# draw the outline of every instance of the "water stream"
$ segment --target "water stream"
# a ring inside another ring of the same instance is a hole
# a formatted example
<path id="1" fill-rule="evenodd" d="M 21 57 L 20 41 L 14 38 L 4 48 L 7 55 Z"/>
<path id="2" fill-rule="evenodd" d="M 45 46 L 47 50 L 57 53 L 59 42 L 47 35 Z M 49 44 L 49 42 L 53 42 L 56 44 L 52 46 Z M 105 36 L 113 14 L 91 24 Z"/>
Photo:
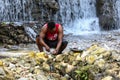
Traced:
<path id="1" fill-rule="evenodd" d="M 93 32 L 93 33 L 95 32 L 99 32 L 100 28 L 99 30 L 99 21 L 96 15 L 96 1 L 94 0 L 73 0 L 75 1 L 71 0 L 59 0 L 60 10 L 58 14 L 56 15 L 59 15 L 61 18 L 61 22 L 65 25 L 63 25 L 65 28 L 66 33 L 72 33 L 76 35 L 85 34 L 87 34 Z M 55 18 L 59 18 L 58 16 Z"/>
<path id="2" fill-rule="evenodd" d="M 96 5 L 97 1 L 95 0 L 58 0 L 58 1 L 60 8 L 59 10 L 54 17 L 55 21 L 60 22 L 63 26 L 65 30 L 65 33 L 71 33 L 77 35 L 93 33 L 99 33 L 100 29 L 99 23 L 99 19 L 96 14 Z M 16 22 L 27 21 L 34 21 L 32 14 L 33 6 L 37 4 L 34 4 L 35 1 L 33 0 L 0 0 L 0 17 L 0 21 Z M 116 21 L 118 23 L 115 23 L 119 26 L 120 17 L 119 12 L 120 14 L 120 4 L 119 6 L 120 0 L 115 0 L 113 4 L 114 4 L 114 8 L 116 15 L 116 17 L 118 17 Z M 42 7 L 42 11 L 47 11 L 45 10 L 44 10 L 44 6 L 43 6 L 39 8 L 41 9 Z M 42 16 L 45 14 L 41 13 L 41 17 Z M 39 4 L 42 4 L 40 1 Z"/>
<path id="3" fill-rule="evenodd" d="M 1 3 L 0 8 L 0 15 L 1 13 L 0 17 L 0 21 L 12 21 L 14 22 L 19 21 L 31 21 L 32 20 L 31 11 L 31 10 L 33 6 L 33 1 L 31 0 L 0 0 L 0 5 Z"/>

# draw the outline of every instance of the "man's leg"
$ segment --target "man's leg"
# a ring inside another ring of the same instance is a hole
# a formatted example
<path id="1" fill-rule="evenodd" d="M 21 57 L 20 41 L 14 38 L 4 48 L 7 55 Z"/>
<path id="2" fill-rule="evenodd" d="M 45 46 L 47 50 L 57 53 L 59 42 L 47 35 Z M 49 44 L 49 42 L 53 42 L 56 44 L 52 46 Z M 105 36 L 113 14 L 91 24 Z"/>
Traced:
<path id="1" fill-rule="evenodd" d="M 38 47 L 40 52 L 43 52 L 43 47 L 41 43 L 40 42 L 39 35 L 37 35 L 36 38 L 36 43 Z"/>
<path id="2" fill-rule="evenodd" d="M 67 47 L 68 42 L 67 41 L 63 41 L 59 51 L 58 54 L 61 54 L 63 50 Z"/>

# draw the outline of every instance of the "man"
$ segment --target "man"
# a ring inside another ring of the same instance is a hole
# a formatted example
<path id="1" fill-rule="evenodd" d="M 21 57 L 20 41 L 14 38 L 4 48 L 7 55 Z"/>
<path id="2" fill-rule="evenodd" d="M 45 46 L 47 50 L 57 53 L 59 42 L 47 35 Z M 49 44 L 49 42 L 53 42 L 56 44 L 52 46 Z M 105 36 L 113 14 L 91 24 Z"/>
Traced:
<path id="1" fill-rule="evenodd" d="M 46 47 L 44 48 L 48 51 L 50 51 L 50 48 L 55 48 L 55 50 L 51 53 L 56 54 L 61 54 L 62 52 L 66 47 L 68 43 L 67 41 L 63 41 L 63 27 L 59 24 L 51 21 L 51 22 L 46 23 L 42 28 L 39 36 L 36 37 L 36 42 L 38 47 L 41 53 L 43 51 L 43 47 Z"/>

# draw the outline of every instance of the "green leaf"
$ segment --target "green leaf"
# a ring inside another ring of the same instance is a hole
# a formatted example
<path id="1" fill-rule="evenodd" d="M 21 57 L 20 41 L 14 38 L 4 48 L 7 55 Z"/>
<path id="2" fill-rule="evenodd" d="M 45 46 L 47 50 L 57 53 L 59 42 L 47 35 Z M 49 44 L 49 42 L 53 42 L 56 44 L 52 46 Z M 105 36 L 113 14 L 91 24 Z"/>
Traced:
<path id="1" fill-rule="evenodd" d="M 78 74 L 80 74 L 82 72 L 78 70 L 74 71 Z"/>

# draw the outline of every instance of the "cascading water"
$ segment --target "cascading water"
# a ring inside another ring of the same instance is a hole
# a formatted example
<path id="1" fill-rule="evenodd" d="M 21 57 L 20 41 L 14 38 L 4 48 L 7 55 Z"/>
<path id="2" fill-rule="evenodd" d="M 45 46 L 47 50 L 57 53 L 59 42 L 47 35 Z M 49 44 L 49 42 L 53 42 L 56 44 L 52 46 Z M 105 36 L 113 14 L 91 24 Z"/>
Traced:
<path id="1" fill-rule="evenodd" d="M 96 16 L 96 5 L 95 7 L 96 1 L 94 0 L 66 0 L 62 1 L 64 0 L 59 0 L 60 10 L 58 14 L 60 16 L 56 18 L 62 17 L 61 18 L 61 21 L 63 25 L 64 26 L 67 33 L 72 33 L 76 35 L 81 34 L 87 33 L 93 31 L 91 32 L 97 31 L 97 33 L 100 29 L 99 28 L 99 21 L 97 17 Z"/>
<path id="2" fill-rule="evenodd" d="M 77 35 L 78 34 L 82 34 L 94 32 L 99 32 L 99 20 L 96 15 L 96 1 L 98 0 L 55 0 L 58 1 L 60 8 L 56 15 L 55 16 L 55 20 L 61 23 L 62 23 L 65 28 L 66 33 L 72 33 Z M 36 12 L 36 10 L 32 8 L 37 8 L 35 3 L 38 3 L 34 0 L 0 0 L 0 23 L 1 21 L 16 22 L 27 21 L 31 21 L 38 20 L 34 18 L 36 14 Z M 47 8 L 43 7 L 48 5 L 43 5 L 45 4 L 41 2 L 45 0 L 37 0 L 40 2 L 38 2 L 40 7 L 40 11 L 37 12 L 39 15 L 40 13 L 40 19 L 44 21 L 47 17 L 51 15 L 52 14 L 48 15 L 47 12 L 48 14 L 47 9 L 49 8 L 45 7 Z M 116 20 L 116 21 L 115 25 L 116 23 L 119 27 L 120 25 L 119 20 L 120 22 L 120 4 L 119 6 L 120 0 L 117 0 L 113 2 L 113 3 L 115 7 L 113 8 L 117 16 L 115 16 Z M 33 13 L 34 11 L 34 15 L 33 17 Z M 109 2 L 109 1 L 110 0 L 106 1 Z M 110 9 L 112 8 L 107 8 Z M 44 14 L 45 13 L 47 14 Z"/>
<path id="3" fill-rule="evenodd" d="M 1 3 L 0 8 L 0 22 L 18 22 L 17 25 L 21 24 L 21 21 L 23 23 L 32 21 L 33 20 L 32 17 L 33 1 L 34 0 L 0 0 L 0 5 Z M 31 39 L 35 41 L 35 38 L 36 34 L 33 29 L 32 29 L 29 27 L 25 27 L 26 32 L 31 38 Z"/>
<path id="4" fill-rule="evenodd" d="M 0 5 L 1 3 L 0 8 L 0 21 L 31 21 L 32 20 L 31 11 L 31 10 L 33 6 L 33 1 L 31 0 L 0 0 Z"/>
<path id="5" fill-rule="evenodd" d="M 115 2 L 116 8 L 116 14 L 118 17 L 117 22 L 118 28 L 120 25 L 120 14 L 119 16 L 120 12 L 120 0 L 116 0 L 116 4 Z"/>

